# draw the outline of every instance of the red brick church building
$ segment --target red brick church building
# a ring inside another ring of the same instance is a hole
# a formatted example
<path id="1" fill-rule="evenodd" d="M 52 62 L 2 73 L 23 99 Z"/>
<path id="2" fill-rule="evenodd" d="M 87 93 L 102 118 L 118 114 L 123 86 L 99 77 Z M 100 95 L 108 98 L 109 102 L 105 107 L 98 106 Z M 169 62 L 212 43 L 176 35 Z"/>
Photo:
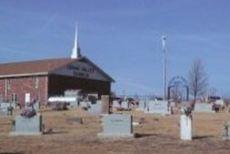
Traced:
<path id="1" fill-rule="evenodd" d="M 71 58 L 51 59 L 31 61 L 21 62 L 8 63 L 0 64 L 0 99 L 7 101 L 15 100 L 22 105 L 26 102 L 31 101 L 35 99 L 39 99 L 42 104 L 46 104 L 49 97 L 52 96 L 63 95 L 66 90 L 81 90 L 85 93 L 96 93 L 100 96 L 110 94 L 111 84 L 114 80 L 101 69 L 86 57 L 82 56 L 80 50 L 78 39 L 78 30 L 76 26 L 74 45 L 71 56 Z"/>
<path id="2" fill-rule="evenodd" d="M 105 94 L 110 94 L 111 84 L 114 80 L 102 70 L 87 58 L 81 56 L 76 58 L 70 58 L 52 59 L 31 61 L 21 62 L 8 63 L 0 64 L 0 98 L 6 101 L 10 101 L 14 98 L 23 106 L 27 95 L 29 95 L 30 101 L 38 98 L 42 104 L 47 104 L 48 97 L 58 95 L 63 95 L 64 91 L 70 89 L 80 89 L 87 93 L 98 93 L 99 96 Z"/>

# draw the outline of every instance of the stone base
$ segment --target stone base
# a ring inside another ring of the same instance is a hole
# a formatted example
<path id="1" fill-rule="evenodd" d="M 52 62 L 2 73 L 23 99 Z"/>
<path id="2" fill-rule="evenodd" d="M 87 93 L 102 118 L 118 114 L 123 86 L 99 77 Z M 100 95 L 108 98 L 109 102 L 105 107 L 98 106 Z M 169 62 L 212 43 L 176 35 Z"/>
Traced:
<path id="1" fill-rule="evenodd" d="M 27 132 L 29 133 L 23 132 L 10 132 L 10 136 L 39 136 L 43 134 L 42 132 Z"/>
<path id="2" fill-rule="evenodd" d="M 114 134 L 110 133 L 112 134 L 99 133 L 96 135 L 100 138 L 134 138 L 135 135 L 133 134 Z"/>

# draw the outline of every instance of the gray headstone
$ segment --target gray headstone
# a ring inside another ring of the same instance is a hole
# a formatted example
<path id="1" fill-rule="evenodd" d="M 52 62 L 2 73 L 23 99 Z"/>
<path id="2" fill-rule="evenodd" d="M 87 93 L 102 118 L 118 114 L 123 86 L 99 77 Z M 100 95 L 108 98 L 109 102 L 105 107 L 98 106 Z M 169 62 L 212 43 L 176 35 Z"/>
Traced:
<path id="1" fill-rule="evenodd" d="M 98 115 L 102 114 L 102 105 L 101 101 L 97 101 L 96 104 L 94 104 L 90 103 L 89 106 L 88 110 L 91 115 Z"/>
<path id="2" fill-rule="evenodd" d="M 24 117 L 20 116 L 21 115 L 16 116 L 15 120 L 15 124 L 14 124 L 12 132 L 11 131 L 10 135 L 40 135 L 42 134 L 42 116 L 39 114 L 36 115 L 36 116 L 29 118 Z"/>
<path id="3" fill-rule="evenodd" d="M 139 103 L 138 108 L 140 111 L 144 111 L 146 108 L 146 101 L 144 100 L 140 100 Z"/>
<path id="4" fill-rule="evenodd" d="M 145 110 L 145 113 L 147 113 L 160 114 L 165 115 L 170 113 L 168 109 L 168 102 L 166 101 L 160 101 L 154 100 L 156 101 L 149 101 L 147 102 L 147 106 Z"/>
<path id="5" fill-rule="evenodd" d="M 197 103 L 196 102 L 194 111 L 197 112 L 205 112 L 214 113 L 214 111 L 212 109 L 212 104 L 202 103 Z"/>
<path id="6" fill-rule="evenodd" d="M 8 115 L 8 111 L 7 108 L 0 108 L 0 116 L 7 116 Z"/>
<path id="7" fill-rule="evenodd" d="M 132 116 L 130 115 L 116 114 L 113 114 L 109 115 L 103 115 L 102 121 L 102 125 L 103 129 L 102 133 L 99 133 L 98 136 L 103 137 L 133 137 L 132 118 Z"/>
<path id="8" fill-rule="evenodd" d="M 10 107 L 10 106 L 14 109 L 15 108 L 15 104 L 14 103 L 4 102 L 0 102 L 0 116 L 6 116 L 10 115 L 10 111 L 8 110 Z"/>
<path id="9" fill-rule="evenodd" d="M 88 108 L 90 104 L 90 102 L 88 101 L 81 101 L 80 103 L 80 107 L 84 108 Z"/>

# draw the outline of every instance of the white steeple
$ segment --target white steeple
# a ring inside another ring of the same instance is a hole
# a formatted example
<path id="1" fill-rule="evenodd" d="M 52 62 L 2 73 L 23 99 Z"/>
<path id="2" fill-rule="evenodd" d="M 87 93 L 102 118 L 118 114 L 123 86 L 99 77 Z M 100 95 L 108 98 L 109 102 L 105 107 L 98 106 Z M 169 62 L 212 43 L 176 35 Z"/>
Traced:
<path id="1" fill-rule="evenodd" d="M 75 59 L 81 57 L 80 48 L 78 38 L 78 24 L 76 24 L 75 33 L 74 46 L 72 50 L 71 59 Z"/>

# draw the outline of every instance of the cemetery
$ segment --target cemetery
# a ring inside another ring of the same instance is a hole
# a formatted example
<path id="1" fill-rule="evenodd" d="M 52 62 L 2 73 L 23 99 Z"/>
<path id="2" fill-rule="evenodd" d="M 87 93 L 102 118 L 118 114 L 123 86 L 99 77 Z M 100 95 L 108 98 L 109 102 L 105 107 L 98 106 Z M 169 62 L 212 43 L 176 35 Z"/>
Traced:
<path id="1" fill-rule="evenodd" d="M 227 153 L 230 149 L 230 115 L 229 110 L 222 101 L 212 103 L 208 102 L 202 103 L 193 101 L 188 99 L 189 91 L 186 80 L 182 77 L 176 76 L 169 82 L 167 99 L 163 99 L 155 97 L 136 98 L 126 97 L 113 97 L 109 95 L 101 95 L 100 97 L 95 93 L 83 93 L 79 90 L 65 90 L 63 94 L 51 96 L 47 99 L 46 105 L 42 104 L 39 99 L 34 99 L 34 96 L 29 93 L 25 93 L 24 105 L 17 105 L 16 99 L 6 102 L 0 101 L 0 153 L 85 153 L 92 153 L 92 150 L 95 154 L 108 153 L 125 153 L 129 154 L 136 153 L 144 153 L 148 154 L 157 153 L 187 153 L 204 153 L 209 149 L 213 149 L 208 153 Z M 181 84 L 186 93 L 184 99 L 182 96 L 178 102 L 173 94 L 174 90 Z M 220 106 L 221 110 L 216 111 L 212 106 Z"/>
<path id="2" fill-rule="evenodd" d="M 74 108 L 69 108 L 65 110 L 56 111 L 49 107 L 43 107 L 39 109 L 35 106 L 39 103 L 35 103 L 33 108 L 36 109 L 36 115 L 29 117 L 30 118 L 21 116 L 23 112 L 19 109 L 15 109 L 12 116 L 4 117 L 0 117 L 0 153 L 67 153 L 91 153 L 93 150 L 95 154 L 106 153 L 140 153 L 140 152 L 149 154 L 154 153 L 183 153 L 187 150 L 197 153 L 204 153 L 207 149 L 213 149 L 208 153 L 224 153 L 229 152 L 230 148 L 229 118 L 229 113 L 225 112 L 214 113 L 210 112 L 192 112 L 187 108 L 182 108 L 180 113 L 173 114 L 145 113 L 145 105 L 141 105 L 142 110 L 136 110 L 136 107 L 129 110 L 120 111 L 114 110 L 110 110 L 109 102 L 112 102 L 108 96 L 102 96 L 102 98 L 95 103 L 88 102 L 90 107 L 87 111 L 81 106 Z M 160 109 L 157 106 L 157 111 Z M 84 104 L 82 101 L 80 104 Z"/>

